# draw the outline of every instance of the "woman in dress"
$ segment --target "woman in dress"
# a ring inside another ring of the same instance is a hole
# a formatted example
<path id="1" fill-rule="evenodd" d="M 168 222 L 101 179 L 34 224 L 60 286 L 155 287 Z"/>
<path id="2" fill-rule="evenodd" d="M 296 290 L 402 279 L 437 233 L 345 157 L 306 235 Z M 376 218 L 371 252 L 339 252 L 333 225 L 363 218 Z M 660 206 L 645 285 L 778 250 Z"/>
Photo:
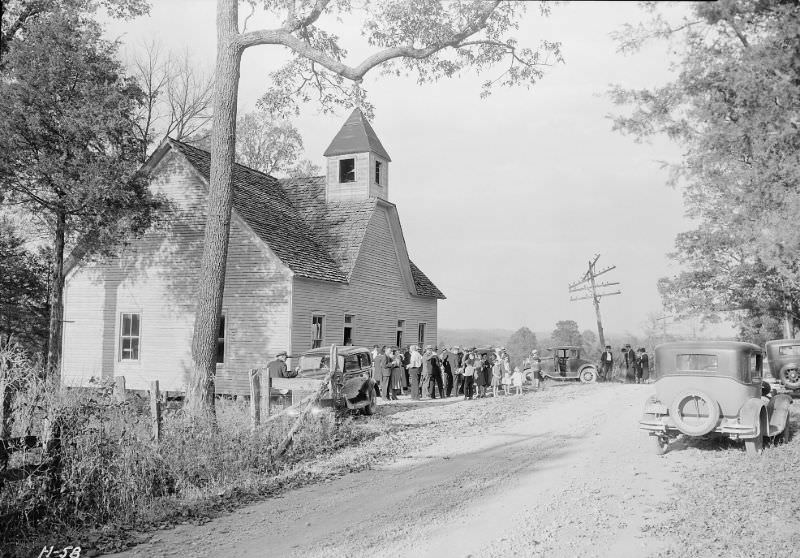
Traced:
<path id="1" fill-rule="evenodd" d="M 391 355 L 392 359 L 392 366 L 389 384 L 389 398 L 393 400 L 398 400 L 397 394 L 407 387 L 405 380 L 403 361 L 403 355 L 397 350 L 393 350 Z"/>

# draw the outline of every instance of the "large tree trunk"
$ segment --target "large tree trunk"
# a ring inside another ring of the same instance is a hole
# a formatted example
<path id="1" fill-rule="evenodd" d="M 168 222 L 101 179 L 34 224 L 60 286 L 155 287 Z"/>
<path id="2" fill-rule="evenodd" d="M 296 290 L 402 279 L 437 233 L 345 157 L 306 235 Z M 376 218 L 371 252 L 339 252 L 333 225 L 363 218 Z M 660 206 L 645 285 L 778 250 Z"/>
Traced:
<path id="1" fill-rule="evenodd" d="M 53 252 L 53 268 L 51 276 L 50 293 L 50 308 L 49 331 L 47 349 L 46 374 L 56 373 L 61 359 L 62 347 L 63 306 L 64 272 L 64 253 L 66 229 L 66 214 L 60 209 L 56 214 L 55 234 Z"/>
<path id="2" fill-rule="evenodd" d="M 193 417 L 214 412 L 215 377 L 216 365 L 215 359 L 218 327 L 222 304 L 233 195 L 231 179 L 235 153 L 235 132 L 241 51 L 236 44 L 238 11 L 237 0 L 218 0 L 217 15 L 217 54 L 215 76 L 210 181 L 202 261 L 200 267 L 198 298 L 192 345 L 192 367 L 187 394 L 187 412 Z"/>

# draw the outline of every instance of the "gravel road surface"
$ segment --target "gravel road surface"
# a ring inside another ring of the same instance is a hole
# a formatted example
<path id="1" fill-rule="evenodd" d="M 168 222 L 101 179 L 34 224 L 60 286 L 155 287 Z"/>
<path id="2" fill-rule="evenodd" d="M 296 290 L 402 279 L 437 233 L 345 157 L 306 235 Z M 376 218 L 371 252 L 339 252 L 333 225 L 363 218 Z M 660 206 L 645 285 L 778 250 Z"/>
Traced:
<path id="1" fill-rule="evenodd" d="M 414 449 L 366 470 L 291 491 L 200 525 L 186 524 L 157 533 L 147 542 L 116 556 L 311 557 L 373 556 L 382 557 L 628 556 L 637 557 L 658 554 L 670 542 L 646 533 L 645 522 L 667 499 L 685 463 L 679 451 L 671 453 L 668 461 L 651 453 L 645 435 L 636 429 L 642 403 L 653 387 L 646 385 L 556 385 L 542 392 L 474 401 L 453 400 L 413 403 L 407 400 L 380 406 L 379 412 L 389 424 L 398 427 L 397 444 Z"/>

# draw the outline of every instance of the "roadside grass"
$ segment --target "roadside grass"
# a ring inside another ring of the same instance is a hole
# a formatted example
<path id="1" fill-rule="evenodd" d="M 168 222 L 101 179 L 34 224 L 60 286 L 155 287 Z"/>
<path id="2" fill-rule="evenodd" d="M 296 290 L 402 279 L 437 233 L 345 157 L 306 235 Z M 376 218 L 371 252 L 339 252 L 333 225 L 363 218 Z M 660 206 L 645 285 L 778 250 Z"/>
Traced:
<path id="1" fill-rule="evenodd" d="M 796 556 L 800 545 L 800 501 L 797 497 L 796 479 L 800 461 L 800 406 L 797 399 L 790 409 L 790 418 L 794 435 L 790 443 L 766 448 L 761 456 L 746 455 L 740 444 L 720 442 L 714 447 L 707 447 L 692 453 L 696 459 L 691 470 L 684 471 L 683 479 L 675 488 L 674 495 L 645 526 L 645 531 L 672 541 L 671 546 L 656 556 L 689 558 L 714 556 L 737 557 L 763 556 L 776 557 Z"/>
<path id="2" fill-rule="evenodd" d="M 19 358 L 14 373 L 19 381 L 12 402 L 13 436 L 41 435 L 44 416 L 58 425 L 61 451 L 47 456 L 41 447 L 12 453 L 0 481 L 0 556 L 37 556 L 43 547 L 77 545 L 87 548 L 82 555 L 121 549 L 140 541 L 142 533 L 189 520 L 198 520 L 312 479 L 365 466 L 344 458 L 324 471 L 310 471 L 302 465 L 320 455 L 333 454 L 348 446 L 359 445 L 379 435 L 381 430 L 362 418 L 324 413 L 309 418 L 284 455 L 277 458 L 276 449 L 292 425 L 292 417 L 276 420 L 253 433 L 250 429 L 248 404 L 241 400 L 218 400 L 216 422 L 189 425 L 181 411 L 165 413 L 162 439 L 157 445 L 151 439 L 147 406 L 135 398 L 115 402 L 110 384 L 87 389 L 68 389 L 38 380 L 38 371 L 33 365 L 21 370 Z"/>

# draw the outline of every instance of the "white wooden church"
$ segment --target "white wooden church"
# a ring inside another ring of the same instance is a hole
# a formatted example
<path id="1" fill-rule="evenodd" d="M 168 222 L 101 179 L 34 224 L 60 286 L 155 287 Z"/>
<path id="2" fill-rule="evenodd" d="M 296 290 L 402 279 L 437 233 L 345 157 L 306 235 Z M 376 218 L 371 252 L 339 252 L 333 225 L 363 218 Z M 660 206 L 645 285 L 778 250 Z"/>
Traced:
<path id="1" fill-rule="evenodd" d="M 381 345 L 436 344 L 437 302 L 445 296 L 408 257 L 396 206 L 389 201 L 389 156 L 361 111 L 355 109 L 325 152 L 327 176 L 280 180 L 238 164 L 233 170 L 234 204 L 223 304 L 223 320 L 218 334 L 217 393 L 248 393 L 248 369 L 267 364 L 280 350 L 296 356 L 309 349 L 332 344 Z M 92 379 L 109 379 L 123 374 L 130 389 L 146 389 L 151 380 L 160 380 L 161 390 L 184 391 L 187 382 L 209 177 L 210 153 L 168 138 L 145 163 L 153 191 L 164 194 L 172 204 L 169 221 L 128 246 L 119 257 L 81 264 L 70 271 L 66 279 L 62 375 L 66 385 L 85 385 Z"/>

